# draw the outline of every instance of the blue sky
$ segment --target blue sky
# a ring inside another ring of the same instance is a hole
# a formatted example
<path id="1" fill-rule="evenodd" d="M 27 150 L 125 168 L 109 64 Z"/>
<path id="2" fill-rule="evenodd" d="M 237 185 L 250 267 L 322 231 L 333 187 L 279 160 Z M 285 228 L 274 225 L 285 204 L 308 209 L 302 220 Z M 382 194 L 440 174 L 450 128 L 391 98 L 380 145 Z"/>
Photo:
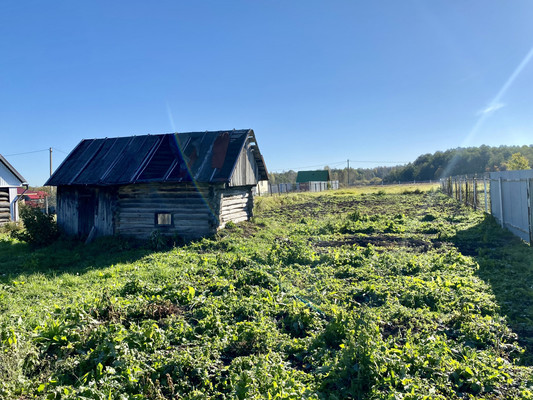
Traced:
<path id="1" fill-rule="evenodd" d="M 32 185 L 41 185 L 49 175 L 48 147 L 52 147 L 54 169 L 81 139 L 158 133 L 253 128 L 269 170 L 278 171 L 303 167 L 343 166 L 349 158 L 353 167 L 368 167 L 413 161 L 418 155 L 460 146 L 533 144 L 533 28 L 533 1 L 440 0 L 338 1 L 291 0 L 131 1 L 96 1 L 0 2 L 0 151 Z"/>

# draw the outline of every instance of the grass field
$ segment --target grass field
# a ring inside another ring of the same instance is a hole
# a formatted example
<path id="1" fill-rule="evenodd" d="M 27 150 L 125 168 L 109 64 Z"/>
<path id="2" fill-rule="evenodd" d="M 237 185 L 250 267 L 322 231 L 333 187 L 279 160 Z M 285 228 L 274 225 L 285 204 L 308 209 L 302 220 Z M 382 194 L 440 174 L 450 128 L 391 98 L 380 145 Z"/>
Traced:
<path id="1" fill-rule="evenodd" d="M 253 221 L 229 226 L 213 238 L 155 252 L 149 246 L 118 239 L 101 239 L 87 246 L 64 240 L 36 250 L 3 234 L 0 238 L 0 397 L 11 399 L 45 398 L 50 399 L 248 399 L 252 398 L 285 399 L 533 399 L 533 253 L 529 247 L 499 228 L 491 218 L 463 207 L 428 187 L 378 187 L 258 198 Z"/>

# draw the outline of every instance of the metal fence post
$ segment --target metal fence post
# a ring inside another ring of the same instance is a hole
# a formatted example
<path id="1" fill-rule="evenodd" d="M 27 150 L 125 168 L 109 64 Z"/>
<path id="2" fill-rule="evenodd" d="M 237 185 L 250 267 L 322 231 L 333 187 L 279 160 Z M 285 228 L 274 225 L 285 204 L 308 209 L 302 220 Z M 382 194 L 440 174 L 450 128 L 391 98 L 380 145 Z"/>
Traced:
<path id="1" fill-rule="evenodd" d="M 500 205 L 500 210 L 501 226 L 503 229 L 504 225 L 503 206 L 503 196 L 502 183 L 502 179 L 500 176 L 499 181 L 499 187 Z"/>
<path id="2" fill-rule="evenodd" d="M 533 204 L 531 204 L 532 197 L 531 196 L 531 189 L 533 189 L 531 185 L 533 181 L 531 178 L 528 178 L 527 183 L 527 191 L 526 189 L 527 197 L 527 213 L 528 219 L 529 241 L 530 246 L 533 242 L 533 214 L 532 216 L 533 211 L 531 208 Z"/>

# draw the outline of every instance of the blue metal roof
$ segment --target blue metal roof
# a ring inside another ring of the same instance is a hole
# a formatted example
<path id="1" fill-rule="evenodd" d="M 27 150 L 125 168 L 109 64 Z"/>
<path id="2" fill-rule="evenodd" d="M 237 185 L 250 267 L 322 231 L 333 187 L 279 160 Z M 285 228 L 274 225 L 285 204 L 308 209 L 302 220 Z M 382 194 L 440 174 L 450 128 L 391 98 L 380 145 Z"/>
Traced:
<path id="1" fill-rule="evenodd" d="M 265 165 L 256 143 L 253 129 L 242 130 L 180 133 L 83 140 L 77 146 L 67 157 L 45 184 L 50 186 L 71 185 L 94 185 L 101 186 L 125 184 L 140 182 L 201 182 L 206 183 L 229 182 L 238 158 L 245 144 L 249 141 L 256 161 L 259 167 L 260 179 L 268 179 Z"/>

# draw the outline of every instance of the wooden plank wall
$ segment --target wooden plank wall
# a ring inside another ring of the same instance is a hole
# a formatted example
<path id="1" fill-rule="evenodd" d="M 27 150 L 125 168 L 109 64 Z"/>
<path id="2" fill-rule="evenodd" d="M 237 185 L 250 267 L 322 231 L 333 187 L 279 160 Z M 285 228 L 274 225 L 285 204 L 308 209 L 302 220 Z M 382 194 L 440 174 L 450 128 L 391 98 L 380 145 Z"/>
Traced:
<path id="1" fill-rule="evenodd" d="M 159 184 L 134 184 L 119 187 L 118 192 L 115 233 L 122 235 L 143 238 L 148 238 L 154 230 L 158 230 L 165 235 L 172 235 L 176 234 L 184 238 L 197 238 L 210 235 L 216 232 L 218 222 L 215 216 L 219 208 L 214 200 L 214 190 L 207 185 L 157 183 Z M 156 226 L 156 213 L 170 213 L 172 217 L 172 226 Z"/>
<path id="2" fill-rule="evenodd" d="M 92 227 L 96 228 L 95 236 L 102 236 L 113 235 L 114 231 L 114 223 L 113 218 L 115 206 L 114 194 L 116 190 L 112 188 L 86 187 L 73 187 L 59 186 L 57 196 L 57 222 L 60 229 L 67 235 L 80 236 L 80 220 L 89 225 L 84 228 L 87 232 L 81 232 L 81 236 L 86 236 L 90 231 Z M 86 204 L 91 203 L 92 207 L 80 207 L 80 199 L 83 197 Z M 81 216 L 80 213 L 86 213 Z"/>
<path id="3" fill-rule="evenodd" d="M 256 185 L 258 181 L 259 177 L 258 167 L 253 155 L 253 151 L 247 143 L 243 148 L 239 156 L 234 169 L 233 173 L 231 177 L 230 186 L 235 187 L 239 186 Z"/>
<path id="4" fill-rule="evenodd" d="M 227 222 L 231 221 L 235 223 L 248 220 L 252 217 L 253 205 L 253 197 L 251 187 L 242 187 L 238 188 L 230 188 L 221 192 L 220 219 L 220 228 L 223 228 Z"/>
<path id="5" fill-rule="evenodd" d="M 0 187 L 0 225 L 2 225 L 8 222 L 10 222 L 11 218 L 10 206 L 9 195 L 8 189 L 1 189 Z"/>
<path id="6" fill-rule="evenodd" d="M 94 225 L 96 229 L 96 236 L 108 236 L 114 234 L 114 214 L 116 206 L 116 193 L 117 191 L 115 187 L 109 188 L 96 188 L 96 205 L 94 221 Z"/>
<path id="7" fill-rule="evenodd" d="M 58 226 L 65 234 L 73 236 L 78 234 L 78 205 L 77 203 L 78 199 L 77 190 L 72 187 L 59 186 L 57 189 L 57 222 Z"/>

